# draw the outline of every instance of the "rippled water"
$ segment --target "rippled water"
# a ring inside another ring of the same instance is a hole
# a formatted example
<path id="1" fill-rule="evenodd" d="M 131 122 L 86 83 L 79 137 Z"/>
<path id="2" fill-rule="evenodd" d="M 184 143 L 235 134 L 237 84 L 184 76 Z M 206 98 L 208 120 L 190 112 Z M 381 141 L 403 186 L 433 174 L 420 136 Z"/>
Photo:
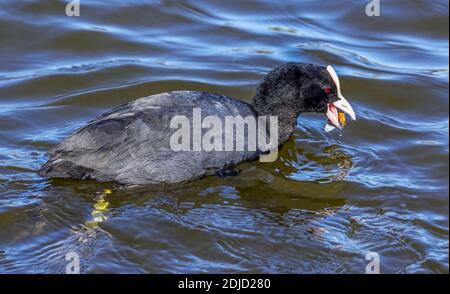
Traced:
<path id="1" fill-rule="evenodd" d="M 73 250 L 80 255 L 82 273 L 196 273 L 200 272 L 363 273 L 366 265 L 365 256 L 370 250 L 379 253 L 383 273 L 448 273 L 449 228 L 448 69 L 448 1 L 381 1 L 381 17 L 366 17 L 364 1 L 81 1 L 81 17 L 65 16 L 66 1 L 23 1 L 1 0 L 0 5 L 0 273 L 63 273 L 66 267 L 65 254 Z M 46 181 L 35 173 L 46 160 L 46 151 L 87 121 L 113 107 L 146 95 L 180 89 L 211 91 L 250 102 L 258 83 L 269 70 L 287 61 L 333 64 L 340 74 L 344 92 L 357 112 L 358 120 L 350 124 L 342 133 L 324 133 L 325 118 L 320 115 L 302 115 L 293 139 L 283 147 L 276 163 L 244 163 L 239 176 L 223 178 L 211 177 L 182 185 L 125 191 L 116 190 L 109 184 L 78 181 Z M 97 195 L 105 189 L 113 189 L 111 194 Z"/>

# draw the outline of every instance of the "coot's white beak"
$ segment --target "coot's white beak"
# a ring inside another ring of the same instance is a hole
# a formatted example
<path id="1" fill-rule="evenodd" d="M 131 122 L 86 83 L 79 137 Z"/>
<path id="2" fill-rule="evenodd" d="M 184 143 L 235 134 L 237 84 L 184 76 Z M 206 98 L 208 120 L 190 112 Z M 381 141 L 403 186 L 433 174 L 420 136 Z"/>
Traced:
<path id="1" fill-rule="evenodd" d="M 341 129 L 345 126 L 346 122 L 345 118 L 345 114 L 347 114 L 353 119 L 351 120 L 356 120 L 356 116 L 354 111 L 350 104 L 344 97 L 341 92 L 340 82 L 337 73 L 331 65 L 327 65 L 327 70 L 330 75 L 336 86 L 338 100 L 334 102 L 327 105 L 328 107 L 326 114 L 328 121 L 325 127 L 325 131 L 329 132 L 337 127 L 337 128 Z M 337 110 L 340 110 L 344 113 L 341 113 Z"/>

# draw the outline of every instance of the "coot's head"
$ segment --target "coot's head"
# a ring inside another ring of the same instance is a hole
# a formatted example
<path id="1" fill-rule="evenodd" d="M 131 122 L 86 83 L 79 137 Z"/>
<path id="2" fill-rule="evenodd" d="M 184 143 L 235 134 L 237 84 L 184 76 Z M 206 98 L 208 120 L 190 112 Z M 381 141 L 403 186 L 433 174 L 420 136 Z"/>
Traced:
<path id="1" fill-rule="evenodd" d="M 256 94 L 253 100 L 252 104 L 258 115 L 278 115 L 279 123 L 282 132 L 292 132 L 298 115 L 307 112 L 314 112 L 326 114 L 327 120 L 325 130 L 329 131 L 335 128 L 342 129 L 346 123 L 345 114 L 349 115 L 354 121 L 356 118 L 354 111 L 349 103 L 344 97 L 341 92 L 341 86 L 337 73 L 331 65 L 325 67 L 312 64 L 306 64 L 289 62 L 276 68 L 267 74 L 259 86 Z"/>

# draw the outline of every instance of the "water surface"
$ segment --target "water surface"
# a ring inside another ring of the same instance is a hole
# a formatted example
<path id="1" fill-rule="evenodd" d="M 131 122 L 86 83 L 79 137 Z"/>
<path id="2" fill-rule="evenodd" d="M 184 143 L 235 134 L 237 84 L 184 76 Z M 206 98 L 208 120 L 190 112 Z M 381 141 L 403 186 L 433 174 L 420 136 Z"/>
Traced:
<path id="1" fill-rule="evenodd" d="M 448 67 L 448 1 L 381 1 L 381 17 L 366 17 L 364 1 L 81 1 L 81 17 L 65 16 L 65 1 L 23 1 L 1 0 L 0 5 L 0 273 L 65 273 L 65 254 L 73 250 L 80 255 L 82 273 L 363 273 L 366 265 L 365 254 L 371 250 L 381 256 L 381 271 L 385 273 L 448 273 L 449 228 Z M 349 124 L 342 134 L 324 132 L 325 118 L 321 115 L 301 115 L 293 139 L 281 149 L 279 159 L 273 163 L 244 163 L 239 176 L 223 178 L 211 177 L 185 184 L 128 191 L 115 190 L 111 185 L 85 181 L 50 181 L 40 178 L 36 172 L 46 160 L 46 151 L 90 119 L 113 107 L 146 95 L 175 90 L 201 90 L 224 94 L 249 102 L 260 80 L 271 69 L 287 61 L 333 64 L 340 74 L 344 93 L 355 109 L 358 120 Z M 112 189 L 112 193 L 98 196 L 105 189 Z"/>

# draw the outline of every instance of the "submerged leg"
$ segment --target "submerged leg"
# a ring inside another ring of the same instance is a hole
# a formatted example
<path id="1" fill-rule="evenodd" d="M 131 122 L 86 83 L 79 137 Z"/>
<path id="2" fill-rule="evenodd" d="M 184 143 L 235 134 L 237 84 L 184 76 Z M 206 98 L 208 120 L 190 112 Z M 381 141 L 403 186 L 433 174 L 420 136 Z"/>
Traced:
<path id="1" fill-rule="evenodd" d="M 233 166 L 225 166 L 225 167 L 215 173 L 215 175 L 221 177 L 221 178 L 229 176 L 238 176 L 241 171 Z"/>

